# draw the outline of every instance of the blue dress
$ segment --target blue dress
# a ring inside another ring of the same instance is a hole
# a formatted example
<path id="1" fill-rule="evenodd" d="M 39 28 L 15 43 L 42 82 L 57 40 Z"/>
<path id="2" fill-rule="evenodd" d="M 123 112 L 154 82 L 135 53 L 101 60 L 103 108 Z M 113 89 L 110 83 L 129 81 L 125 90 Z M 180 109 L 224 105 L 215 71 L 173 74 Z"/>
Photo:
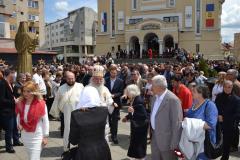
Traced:
<path id="1" fill-rule="evenodd" d="M 192 106 L 190 110 L 186 113 L 186 117 L 191 118 L 201 119 L 202 120 L 206 122 L 211 128 L 212 129 L 208 130 L 210 135 L 210 139 L 212 143 L 216 143 L 216 127 L 218 116 L 218 111 L 216 106 L 215 103 L 209 100 L 206 100 L 198 109 L 194 110 L 194 106 Z M 208 160 L 208 159 L 204 153 L 200 153 L 197 158 L 197 160 Z"/>

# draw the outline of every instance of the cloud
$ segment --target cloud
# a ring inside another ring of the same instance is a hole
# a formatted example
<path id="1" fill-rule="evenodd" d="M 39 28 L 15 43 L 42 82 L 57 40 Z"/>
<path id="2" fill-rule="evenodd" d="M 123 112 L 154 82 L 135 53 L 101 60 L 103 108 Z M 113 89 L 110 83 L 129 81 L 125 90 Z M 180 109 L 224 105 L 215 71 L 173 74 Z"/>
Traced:
<path id="1" fill-rule="evenodd" d="M 222 33 L 223 41 L 226 42 L 232 42 L 234 39 L 234 33 L 239 32 L 240 32 L 240 17 L 239 19 L 240 13 L 240 0 L 226 0 L 224 4 L 223 3 L 222 15 L 221 20 L 222 18 Z"/>
<path id="2" fill-rule="evenodd" d="M 68 1 L 66 0 L 63 0 L 55 2 L 54 7 L 57 12 L 63 12 L 61 11 L 66 12 L 67 12 L 71 10 L 71 8 Z"/>

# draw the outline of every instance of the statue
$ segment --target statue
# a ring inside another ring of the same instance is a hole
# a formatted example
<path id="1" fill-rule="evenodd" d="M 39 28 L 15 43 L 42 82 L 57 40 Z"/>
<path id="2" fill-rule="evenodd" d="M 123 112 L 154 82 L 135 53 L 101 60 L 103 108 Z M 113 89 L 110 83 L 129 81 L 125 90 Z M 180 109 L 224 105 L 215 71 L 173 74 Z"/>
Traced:
<path id="1" fill-rule="evenodd" d="M 38 38 L 35 34 L 28 32 L 28 22 L 20 22 L 19 28 L 15 38 L 15 47 L 18 53 L 18 73 L 25 73 L 27 72 L 32 73 L 32 54 L 35 50 L 36 46 L 38 42 Z"/>

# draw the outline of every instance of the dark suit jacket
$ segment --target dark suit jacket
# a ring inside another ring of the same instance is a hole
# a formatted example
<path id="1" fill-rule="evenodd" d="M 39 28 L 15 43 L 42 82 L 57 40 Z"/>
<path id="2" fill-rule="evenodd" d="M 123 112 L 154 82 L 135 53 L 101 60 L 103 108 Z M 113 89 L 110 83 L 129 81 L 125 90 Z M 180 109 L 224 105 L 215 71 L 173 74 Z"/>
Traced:
<path id="1" fill-rule="evenodd" d="M 15 113 L 15 102 L 13 92 L 9 86 L 6 80 L 5 79 L 1 79 L 3 80 L 0 80 L 0 117 L 1 115 L 8 116 L 13 116 Z"/>
<path id="2" fill-rule="evenodd" d="M 17 82 L 14 87 L 13 89 L 13 93 L 15 97 L 16 98 L 20 97 L 21 93 L 21 87 L 22 87 L 21 83 Z"/>
<path id="3" fill-rule="evenodd" d="M 121 107 L 121 96 L 123 95 L 124 85 L 123 81 L 121 79 L 117 78 L 114 83 L 114 85 L 111 91 L 111 81 L 109 76 L 105 81 L 105 86 L 109 89 L 110 93 L 114 95 L 114 99 L 113 97 L 114 102 L 118 104 L 119 107 Z"/>

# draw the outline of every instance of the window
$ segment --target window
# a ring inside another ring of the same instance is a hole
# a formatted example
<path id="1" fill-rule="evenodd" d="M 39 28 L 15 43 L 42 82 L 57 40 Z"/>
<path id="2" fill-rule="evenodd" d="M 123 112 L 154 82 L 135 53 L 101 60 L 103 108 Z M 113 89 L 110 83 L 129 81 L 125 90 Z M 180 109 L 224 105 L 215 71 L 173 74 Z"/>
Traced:
<path id="1" fill-rule="evenodd" d="M 13 12 L 12 15 L 12 17 L 16 18 L 17 17 L 17 13 L 15 12 Z"/>
<path id="2" fill-rule="evenodd" d="M 195 29 L 196 27 L 196 30 L 195 31 L 197 35 L 200 35 L 201 33 L 201 0 L 196 0 L 196 23 L 195 21 L 196 25 Z"/>
<path id="3" fill-rule="evenodd" d="M 132 10 L 136 10 L 137 8 L 137 0 L 132 0 Z"/>
<path id="4" fill-rule="evenodd" d="M 34 27 L 29 27 L 29 32 L 36 33 L 36 28 Z"/>
<path id="5" fill-rule="evenodd" d="M 0 15 L 0 22 L 5 22 L 5 16 L 4 15 Z"/>
<path id="6" fill-rule="evenodd" d="M 12 0 L 12 3 L 15 4 L 16 4 L 16 0 Z"/>
<path id="7" fill-rule="evenodd" d="M 169 7 L 174 7 L 175 5 L 175 0 L 169 0 Z"/>
<path id="8" fill-rule="evenodd" d="M 28 7 L 34 8 L 38 8 L 39 6 L 38 5 L 38 1 L 29 0 L 28 3 Z"/>
<path id="9" fill-rule="evenodd" d="M 163 21 L 168 22 L 179 22 L 179 17 L 177 16 L 172 16 L 168 17 L 164 17 L 163 20 Z"/>
<path id="10" fill-rule="evenodd" d="M 0 5 L 4 5 L 4 4 L 3 0 L 0 0 Z"/>
<path id="11" fill-rule="evenodd" d="M 61 22 L 60 27 L 63 27 L 64 25 L 64 23 L 62 23 Z"/>
<path id="12" fill-rule="evenodd" d="M 63 34 L 64 32 L 65 31 L 60 31 L 60 34 Z"/>
<path id="13" fill-rule="evenodd" d="M 38 20 L 38 16 L 34 15 L 28 15 L 28 19 L 33 21 L 37 21 Z"/>
<path id="14" fill-rule="evenodd" d="M 16 29 L 16 25 L 15 24 L 11 24 L 10 27 L 10 28 L 11 31 L 15 31 Z"/>

